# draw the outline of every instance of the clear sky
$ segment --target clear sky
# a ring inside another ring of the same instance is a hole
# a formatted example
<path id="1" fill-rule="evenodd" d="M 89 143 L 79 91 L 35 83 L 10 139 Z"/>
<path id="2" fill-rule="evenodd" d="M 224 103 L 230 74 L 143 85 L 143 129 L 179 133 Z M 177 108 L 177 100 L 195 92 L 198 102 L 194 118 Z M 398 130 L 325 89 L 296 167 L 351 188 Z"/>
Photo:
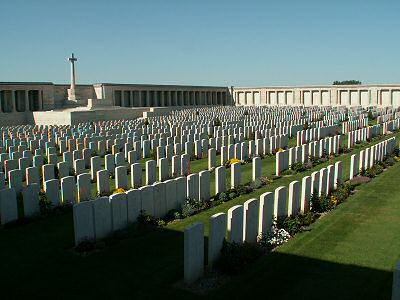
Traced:
<path id="1" fill-rule="evenodd" d="M 346 0 L 277 0 L 273 1 L 197 0 L 162 0 L 158 1 L 90 0 L 0 0 L 0 81 L 49 81 L 57 83 L 69 83 L 69 64 L 66 59 L 73 51 L 78 58 L 77 66 L 77 83 L 89 83 L 106 82 L 251 86 L 320 84 L 329 84 L 336 80 L 356 79 L 366 83 L 400 83 L 400 0 Z"/>

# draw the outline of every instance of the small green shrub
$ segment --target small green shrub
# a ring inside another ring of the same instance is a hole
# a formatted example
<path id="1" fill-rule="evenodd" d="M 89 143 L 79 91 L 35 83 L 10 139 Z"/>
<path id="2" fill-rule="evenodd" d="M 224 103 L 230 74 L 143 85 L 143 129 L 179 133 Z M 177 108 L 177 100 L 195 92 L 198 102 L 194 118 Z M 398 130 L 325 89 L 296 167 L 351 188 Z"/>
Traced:
<path id="1" fill-rule="evenodd" d="M 139 227 L 141 228 L 146 227 L 150 227 L 157 226 L 158 224 L 157 219 L 152 216 L 144 211 L 142 210 L 139 215 L 137 219 L 138 228 Z"/>
<path id="2" fill-rule="evenodd" d="M 224 274 L 237 274 L 244 269 L 246 265 L 253 263 L 255 261 L 265 253 L 265 248 L 261 247 L 259 243 L 231 243 L 224 241 L 220 257 L 216 264 L 216 269 L 220 272 Z"/>
<path id="3" fill-rule="evenodd" d="M 187 198 L 185 202 L 182 206 L 182 210 L 181 214 L 183 218 L 185 218 L 195 214 L 201 210 L 205 209 L 211 205 L 208 202 L 204 201 L 197 200 L 192 198 Z"/>
<path id="4" fill-rule="evenodd" d="M 293 175 L 297 173 L 295 171 L 291 169 L 288 169 L 283 171 L 282 170 L 281 175 L 284 176 Z"/>
<path id="5" fill-rule="evenodd" d="M 250 183 L 250 185 L 253 190 L 261 188 L 263 185 L 260 179 L 257 178 L 256 180 Z"/>
<path id="6" fill-rule="evenodd" d="M 181 212 L 175 209 L 173 209 L 169 211 L 168 212 L 165 218 L 167 222 L 169 221 L 178 220 L 176 219 L 181 219 L 182 217 L 181 213 L 179 213 Z"/>
<path id="7" fill-rule="evenodd" d="M 312 211 L 311 211 L 304 214 L 297 214 L 297 215 L 284 218 L 278 218 L 277 223 L 277 227 L 280 228 L 285 229 L 292 236 L 302 231 L 306 227 L 310 225 L 314 222 L 319 218 L 319 214 Z"/>
<path id="8" fill-rule="evenodd" d="M 226 193 L 222 192 L 218 194 L 216 198 L 219 200 L 217 201 L 226 202 L 229 200 L 229 199 Z"/>
<path id="9" fill-rule="evenodd" d="M 237 193 L 233 191 L 234 192 L 230 192 L 228 195 L 230 201 L 231 200 L 237 197 L 239 195 Z"/>
<path id="10" fill-rule="evenodd" d="M 323 193 L 319 196 L 318 193 L 313 193 L 311 199 L 311 211 L 318 213 L 322 213 L 330 210 L 334 207 L 333 203 L 329 200 L 331 199 Z"/>
<path id="11" fill-rule="evenodd" d="M 236 187 L 236 191 L 239 196 L 242 195 L 244 195 L 248 193 L 247 190 L 246 186 L 242 185 L 240 185 Z"/>
<path id="12" fill-rule="evenodd" d="M 305 171 L 306 169 L 302 163 L 300 162 L 295 162 L 295 163 L 291 165 L 291 169 L 295 172 L 297 173 Z"/>
<path id="13" fill-rule="evenodd" d="M 378 175 L 383 172 L 383 168 L 384 169 L 381 165 L 377 164 L 372 167 L 362 172 L 362 175 L 372 178 L 376 177 Z"/>
<path id="14" fill-rule="evenodd" d="M 385 161 L 386 165 L 391 166 L 393 166 L 395 163 L 395 161 L 393 157 L 389 156 Z"/>

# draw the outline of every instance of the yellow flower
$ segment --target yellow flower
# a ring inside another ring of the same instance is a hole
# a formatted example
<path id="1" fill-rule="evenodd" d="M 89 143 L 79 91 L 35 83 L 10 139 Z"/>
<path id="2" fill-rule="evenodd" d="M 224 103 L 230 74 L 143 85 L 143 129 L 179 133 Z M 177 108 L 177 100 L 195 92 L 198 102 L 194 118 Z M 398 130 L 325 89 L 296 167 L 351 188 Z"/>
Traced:
<path id="1" fill-rule="evenodd" d="M 229 167 L 233 164 L 239 162 L 240 164 L 240 160 L 236 158 L 231 158 L 233 159 L 228 160 L 225 162 L 225 166 Z"/>
<path id="2" fill-rule="evenodd" d="M 336 196 L 332 195 L 330 199 L 330 202 L 335 206 L 337 206 L 338 202 L 338 200 Z"/>
<path id="3" fill-rule="evenodd" d="M 115 195 L 113 194 L 124 193 L 127 192 L 122 188 L 118 188 L 114 190 L 112 194 Z"/>
<path id="4" fill-rule="evenodd" d="M 276 151 L 278 152 L 282 152 L 285 151 L 281 148 L 280 148 Z"/>

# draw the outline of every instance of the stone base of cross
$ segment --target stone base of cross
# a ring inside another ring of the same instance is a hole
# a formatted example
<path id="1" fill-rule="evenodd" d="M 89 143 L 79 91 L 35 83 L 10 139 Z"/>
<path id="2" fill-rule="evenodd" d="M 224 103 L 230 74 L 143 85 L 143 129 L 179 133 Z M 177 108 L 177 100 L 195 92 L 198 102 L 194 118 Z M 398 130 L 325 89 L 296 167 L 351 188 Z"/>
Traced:
<path id="1" fill-rule="evenodd" d="M 75 92 L 75 89 L 68 89 L 68 100 L 73 101 L 77 101 L 78 99 L 78 98 Z"/>

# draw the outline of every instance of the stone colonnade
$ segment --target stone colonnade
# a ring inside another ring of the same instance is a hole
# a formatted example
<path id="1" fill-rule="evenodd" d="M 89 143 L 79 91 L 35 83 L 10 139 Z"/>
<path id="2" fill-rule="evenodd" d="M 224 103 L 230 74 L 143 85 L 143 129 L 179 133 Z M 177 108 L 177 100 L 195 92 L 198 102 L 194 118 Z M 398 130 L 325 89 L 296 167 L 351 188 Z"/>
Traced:
<path id="1" fill-rule="evenodd" d="M 23 112 L 36 111 L 43 110 L 43 96 L 41 90 L 0 90 L 0 113 L 8 113 Z"/>
<path id="2" fill-rule="evenodd" d="M 229 105 L 231 101 L 228 101 L 228 90 L 224 91 L 195 91 L 173 90 L 162 91 L 156 90 L 143 90 L 119 89 L 113 91 L 113 105 L 125 107 L 152 107 L 175 106 L 213 105 Z"/>
<path id="3" fill-rule="evenodd" d="M 376 105 L 379 106 L 387 106 L 400 107 L 400 85 L 358 85 L 356 86 L 332 86 L 310 87 L 279 87 L 257 88 L 234 88 L 233 93 L 234 101 L 236 105 L 303 105 L 307 106 L 320 105 L 370 106 Z"/>

